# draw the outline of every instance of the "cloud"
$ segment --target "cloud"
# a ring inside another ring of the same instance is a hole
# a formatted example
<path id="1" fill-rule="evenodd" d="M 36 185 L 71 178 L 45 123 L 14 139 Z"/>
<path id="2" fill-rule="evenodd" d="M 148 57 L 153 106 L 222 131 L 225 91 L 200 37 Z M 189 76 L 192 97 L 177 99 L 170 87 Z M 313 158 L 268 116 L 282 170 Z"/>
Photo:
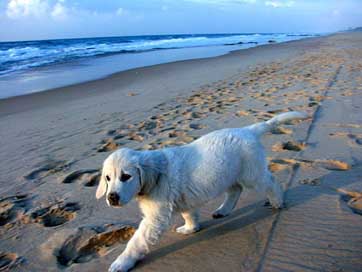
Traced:
<path id="1" fill-rule="evenodd" d="M 274 8 L 277 8 L 290 7 L 294 5 L 294 1 L 265 1 L 265 5 L 268 6 L 270 6 Z"/>
<path id="2" fill-rule="evenodd" d="M 52 9 L 51 14 L 51 16 L 55 19 L 59 20 L 63 20 L 67 18 L 68 14 L 68 9 L 63 3 L 65 2 L 61 0 L 56 3 Z"/>
<path id="3" fill-rule="evenodd" d="M 23 17 L 32 16 L 38 17 L 42 16 L 46 13 L 49 8 L 47 1 L 37 0 L 10 0 L 7 6 L 6 13 L 9 18 L 15 19 Z"/>
<path id="4" fill-rule="evenodd" d="M 10 0 L 7 5 L 6 10 L 6 14 L 8 18 L 13 19 L 20 19 L 30 17 L 41 18 L 45 18 L 50 17 L 56 20 L 62 20 L 67 18 L 70 10 L 65 4 L 65 0 L 52 1 L 44 0 Z"/>
<path id="5" fill-rule="evenodd" d="M 190 2 L 202 4 L 223 5 L 236 4 L 252 4 L 257 2 L 257 0 L 185 0 L 186 2 Z"/>
<path id="6" fill-rule="evenodd" d="M 335 8 L 332 12 L 333 16 L 339 16 L 340 14 L 340 10 L 336 9 Z"/>
<path id="7" fill-rule="evenodd" d="M 122 16 L 124 14 L 125 10 L 121 7 L 117 9 L 116 13 L 118 16 Z"/>

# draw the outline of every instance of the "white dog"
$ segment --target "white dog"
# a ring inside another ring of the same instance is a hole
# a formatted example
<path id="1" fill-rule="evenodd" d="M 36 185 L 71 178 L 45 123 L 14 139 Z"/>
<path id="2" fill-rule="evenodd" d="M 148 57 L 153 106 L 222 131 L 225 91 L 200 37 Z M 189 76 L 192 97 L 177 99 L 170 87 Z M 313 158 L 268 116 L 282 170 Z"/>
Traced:
<path id="1" fill-rule="evenodd" d="M 282 123 L 292 120 L 307 118 L 306 114 L 298 112 L 289 112 L 278 115 L 270 120 L 242 128 L 221 129 L 205 135 L 189 144 L 182 146 L 151 151 L 137 151 L 126 148 L 119 149 L 109 156 L 104 162 L 101 179 L 95 196 L 99 199 L 106 193 L 107 203 L 111 206 L 122 206 L 128 203 L 132 198 L 136 197 L 144 216 L 137 231 L 128 243 L 126 249 L 112 264 L 109 271 L 114 272 L 127 271 L 131 268 L 149 252 L 149 247 L 158 241 L 162 233 L 169 228 L 174 212 L 180 212 L 185 221 L 184 225 L 177 228 L 177 232 L 184 234 L 194 233 L 200 229 L 198 221 L 198 209 L 201 205 L 225 192 L 226 197 L 223 203 L 213 214 L 215 218 L 227 216 L 235 207 L 243 188 L 250 188 L 265 192 L 268 199 L 273 207 L 280 208 L 282 204 L 283 192 L 279 183 L 275 182 L 268 168 L 263 146 L 260 141 L 260 136 Z"/>

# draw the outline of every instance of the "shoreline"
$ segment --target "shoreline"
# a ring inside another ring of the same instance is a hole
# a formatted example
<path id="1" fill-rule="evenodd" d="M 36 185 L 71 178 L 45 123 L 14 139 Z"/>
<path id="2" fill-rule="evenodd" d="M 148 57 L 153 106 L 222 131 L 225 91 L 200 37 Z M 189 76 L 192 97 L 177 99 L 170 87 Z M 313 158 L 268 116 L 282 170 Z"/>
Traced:
<path id="1" fill-rule="evenodd" d="M 52 103 L 51 100 L 55 99 L 57 104 L 65 102 L 84 97 L 98 94 L 92 93 L 88 93 L 83 89 L 97 87 L 97 85 L 105 84 L 106 85 L 112 81 L 117 81 L 121 86 L 133 81 L 137 78 L 137 74 L 146 74 L 146 76 L 152 74 L 152 70 L 158 70 L 162 69 L 166 71 L 170 68 L 173 69 L 177 66 L 202 66 L 209 62 L 216 62 L 219 60 L 232 58 L 234 56 L 246 56 L 249 54 L 258 54 L 258 51 L 270 50 L 274 50 L 274 48 L 282 48 L 291 44 L 308 42 L 309 41 L 322 39 L 329 36 L 336 35 L 336 33 L 323 36 L 302 38 L 298 40 L 284 42 L 273 44 L 265 44 L 243 49 L 232 50 L 227 53 L 221 55 L 209 57 L 175 61 L 152 65 L 140 67 L 112 73 L 103 77 L 60 87 L 52 88 L 46 90 L 15 96 L 0 99 L 0 117 L 6 115 L 29 110 L 40 107 L 47 106 L 47 103 Z M 108 91 L 111 89 L 107 88 L 102 91 Z"/>
<path id="2" fill-rule="evenodd" d="M 239 43 L 234 40 L 226 40 L 234 36 L 225 36 L 224 43 L 219 43 L 213 44 L 212 38 L 209 44 L 180 47 L 177 46 L 168 48 L 157 48 L 136 52 L 130 52 L 122 54 L 118 53 L 112 53 L 90 57 L 81 57 L 73 60 L 56 62 L 52 64 L 40 66 L 34 66 L 33 68 L 22 70 L 16 72 L 17 68 L 12 66 L 9 67 L 15 69 L 15 73 L 4 74 L 0 76 L 0 99 L 53 89 L 104 78 L 112 74 L 132 69 L 145 67 L 154 65 L 194 59 L 200 59 L 224 55 L 232 51 L 254 47 L 255 45 L 269 45 L 271 40 L 278 43 L 294 40 L 299 40 L 304 38 L 322 36 L 320 35 L 290 35 L 286 34 L 253 34 L 263 38 L 256 38 L 257 42 L 243 42 Z M 90 38 L 88 41 L 97 40 L 97 38 Z M 205 39 L 209 39 L 211 35 L 207 34 Z M 246 35 L 238 37 L 245 40 Z M 56 59 L 56 55 L 48 57 Z M 284 38 L 279 37 L 278 35 L 284 35 Z"/>

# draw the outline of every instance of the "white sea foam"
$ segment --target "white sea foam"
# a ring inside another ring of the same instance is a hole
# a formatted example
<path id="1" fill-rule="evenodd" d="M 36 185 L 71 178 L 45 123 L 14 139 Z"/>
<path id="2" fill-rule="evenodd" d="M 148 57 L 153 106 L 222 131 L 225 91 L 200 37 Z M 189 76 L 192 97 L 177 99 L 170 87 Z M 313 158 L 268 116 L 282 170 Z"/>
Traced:
<path id="1" fill-rule="evenodd" d="M 66 40 L 39 41 L 27 42 L 0 43 L 0 76 L 15 71 L 57 63 L 68 62 L 75 59 L 96 56 L 119 53 L 131 53 L 155 50 L 178 48 L 217 46 L 251 43 L 258 44 L 263 44 L 267 43 L 271 40 L 279 42 L 298 39 L 304 37 L 296 34 L 262 34 L 257 33 L 253 34 L 238 34 L 190 35 L 141 36 L 139 37 L 120 37 Z"/>

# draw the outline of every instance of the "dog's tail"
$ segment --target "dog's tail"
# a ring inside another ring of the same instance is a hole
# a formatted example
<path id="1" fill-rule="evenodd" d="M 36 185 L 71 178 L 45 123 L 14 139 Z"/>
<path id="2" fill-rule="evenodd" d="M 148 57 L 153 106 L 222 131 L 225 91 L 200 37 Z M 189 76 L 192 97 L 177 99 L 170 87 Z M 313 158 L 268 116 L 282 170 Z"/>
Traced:
<path id="1" fill-rule="evenodd" d="M 308 118 L 308 116 L 306 113 L 294 111 L 290 111 L 292 112 L 288 112 L 280 114 L 267 121 L 258 123 L 250 126 L 249 128 L 253 130 L 255 134 L 259 135 L 260 136 L 266 133 L 271 131 L 278 126 L 284 123 L 286 123 L 290 121 L 295 120 L 301 119 L 302 120 Z"/>

